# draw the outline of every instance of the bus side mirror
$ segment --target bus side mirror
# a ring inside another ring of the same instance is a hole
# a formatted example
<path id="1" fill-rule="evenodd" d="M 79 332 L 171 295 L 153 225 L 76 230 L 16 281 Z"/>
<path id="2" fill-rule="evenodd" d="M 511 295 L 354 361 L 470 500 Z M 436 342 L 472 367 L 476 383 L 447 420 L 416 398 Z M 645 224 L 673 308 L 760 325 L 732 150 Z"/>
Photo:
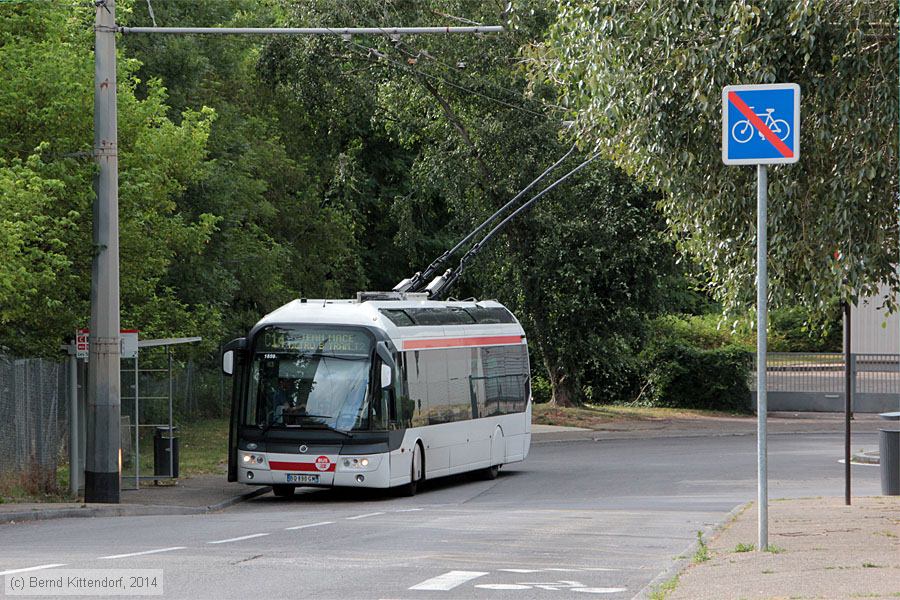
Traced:
<path id="1" fill-rule="evenodd" d="M 386 364 L 381 364 L 381 388 L 385 389 L 390 387 L 392 383 L 392 370 L 390 366 Z"/>
<path id="2" fill-rule="evenodd" d="M 222 363 L 222 371 L 227 375 L 234 375 L 235 357 L 236 352 L 244 352 L 247 346 L 247 342 L 246 338 L 239 338 L 232 340 L 223 346 Z"/>
<path id="3" fill-rule="evenodd" d="M 396 363 L 386 343 L 380 340 L 376 345 L 376 354 L 382 361 L 381 372 L 381 388 L 388 388 L 392 382 L 392 375 L 393 371 L 396 367 Z"/>

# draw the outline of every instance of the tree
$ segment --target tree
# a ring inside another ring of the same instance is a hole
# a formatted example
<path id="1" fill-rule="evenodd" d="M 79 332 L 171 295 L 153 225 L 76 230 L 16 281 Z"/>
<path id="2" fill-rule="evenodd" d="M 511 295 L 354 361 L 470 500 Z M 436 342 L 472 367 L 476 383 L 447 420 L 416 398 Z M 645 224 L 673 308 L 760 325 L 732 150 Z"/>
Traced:
<path id="1" fill-rule="evenodd" d="M 499 207 L 567 150 L 560 108 L 548 102 L 554 92 L 537 86 L 527 94 L 525 76 L 513 64 L 520 47 L 540 39 L 552 13 L 538 9 L 515 33 L 496 37 L 438 36 L 396 40 L 321 38 L 272 40 L 260 61 L 278 93 L 296 98 L 298 110 L 313 112 L 313 123 L 339 155 L 358 157 L 353 172 L 358 179 L 378 182 L 371 186 L 351 186 L 351 198 L 357 189 L 372 193 L 369 202 L 379 220 L 395 216 L 391 253 L 403 252 L 410 265 L 420 268 Z M 640 342 L 643 317 L 663 307 L 663 282 L 670 271 L 671 246 L 660 237 L 664 226 L 652 205 L 656 198 L 606 162 L 542 201 L 537 210 L 518 219 L 472 266 L 453 295 L 496 297 L 511 307 L 525 323 L 537 372 L 541 364 L 552 383 L 554 402 L 567 406 L 580 401 L 586 385 L 596 386 L 599 395 L 624 394 L 626 362 Z M 373 0 L 349 5 L 324 1 L 299 4 L 289 14 L 289 25 L 322 26 L 351 23 L 362 26 L 441 24 L 452 16 L 485 23 L 500 20 L 503 4 L 460 2 L 398 3 Z M 400 158 L 379 171 L 373 152 L 391 153 Z"/>
<path id="2" fill-rule="evenodd" d="M 492 260 L 483 266 L 492 288 L 519 314 L 548 376 L 556 405 L 567 406 L 579 403 L 586 396 L 597 402 L 630 399 L 636 394 L 637 378 L 634 359 L 644 343 L 646 321 L 670 307 L 672 299 L 671 286 L 677 272 L 673 248 L 665 233 L 665 224 L 654 205 L 659 198 L 609 163 L 600 162 L 560 193 L 543 198 L 533 211 L 523 216 L 514 239 L 507 239 L 494 250 Z"/>
<path id="3" fill-rule="evenodd" d="M 697 258 L 709 274 L 711 291 L 729 308 L 739 308 L 751 303 L 755 268 L 754 170 L 723 166 L 720 156 L 721 87 L 738 83 L 797 82 L 801 89 L 801 161 L 795 165 L 770 168 L 769 189 L 770 295 L 777 304 L 801 303 L 814 312 L 826 312 L 833 297 L 854 298 L 874 291 L 881 280 L 898 289 L 897 180 L 898 98 L 897 3 L 892 0 L 733 2 L 609 1 L 569 0 L 559 5 L 557 18 L 543 43 L 527 49 L 534 84 L 558 85 L 559 99 L 576 116 L 579 135 L 586 145 L 598 145 L 609 158 L 646 183 L 665 192 L 662 205 L 682 248 Z"/>
<path id="4" fill-rule="evenodd" d="M 176 121 L 183 112 L 212 106 L 218 116 L 211 126 L 206 170 L 175 199 L 181 211 L 194 215 L 209 213 L 217 215 L 217 229 L 200 253 L 181 256 L 173 263 L 166 279 L 183 300 L 215 306 L 223 315 L 223 326 L 205 332 L 215 343 L 225 335 L 242 335 L 265 313 L 298 296 L 325 297 L 348 295 L 363 287 L 365 281 L 353 213 L 342 204 L 322 200 L 331 176 L 321 166 L 332 158 L 314 153 L 315 146 L 297 142 L 308 138 L 308 117 L 301 115 L 286 128 L 278 116 L 287 111 L 292 99 L 276 97 L 257 73 L 261 39 L 242 36 L 170 36 L 136 35 L 123 37 L 122 47 L 142 64 L 137 73 L 143 81 L 166 85 L 170 117 Z M 206 0 L 187 3 L 163 3 L 155 7 L 155 20 L 168 26 L 272 26 L 279 13 L 279 4 L 269 1 Z M 146 4 L 140 2 L 126 19 L 135 24 L 150 23 Z M 137 93 L 148 93 L 149 87 L 142 84 Z"/>
<path id="5" fill-rule="evenodd" d="M 91 150 L 93 142 L 92 119 L 93 75 L 92 34 L 93 8 L 79 2 L 63 3 L 18 3 L 5 5 L 0 16 L 0 240 L 0 345 L 15 352 L 53 354 L 76 327 L 88 325 L 91 258 L 91 206 L 93 200 Z M 119 87 L 120 212 L 122 325 L 139 327 L 150 335 L 187 333 L 218 319 L 206 305 L 184 303 L 163 279 L 174 258 L 198 252 L 216 226 L 216 218 L 206 212 L 189 217 L 175 207 L 173 198 L 202 173 L 212 111 L 186 111 L 178 126 L 166 117 L 165 93 L 156 83 L 149 83 L 145 99 L 135 98 L 134 62 L 119 57 Z"/>

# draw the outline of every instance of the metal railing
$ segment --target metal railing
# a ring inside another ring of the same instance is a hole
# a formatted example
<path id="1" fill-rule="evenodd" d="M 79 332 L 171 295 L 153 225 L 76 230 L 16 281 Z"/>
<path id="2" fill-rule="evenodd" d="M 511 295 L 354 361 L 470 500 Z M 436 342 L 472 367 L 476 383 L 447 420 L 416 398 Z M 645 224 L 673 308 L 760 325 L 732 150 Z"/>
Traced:
<path id="1" fill-rule="evenodd" d="M 844 354 L 839 353 L 769 353 L 767 357 L 768 391 L 774 401 L 769 410 L 842 410 L 845 394 L 845 383 L 846 379 Z M 850 355 L 850 368 L 852 385 L 851 398 L 854 410 L 865 412 L 879 412 L 900 409 L 900 354 L 887 354 L 854 353 Z M 755 367 L 750 383 L 752 391 L 756 390 Z"/>

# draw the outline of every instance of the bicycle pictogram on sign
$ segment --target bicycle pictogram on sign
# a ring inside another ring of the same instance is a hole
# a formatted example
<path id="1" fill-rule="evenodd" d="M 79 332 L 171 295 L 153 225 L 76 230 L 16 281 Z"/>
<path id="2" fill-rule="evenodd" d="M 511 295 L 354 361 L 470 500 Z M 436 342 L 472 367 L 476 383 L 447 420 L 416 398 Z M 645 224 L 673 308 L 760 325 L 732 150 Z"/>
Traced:
<path id="1" fill-rule="evenodd" d="M 769 129 L 774 134 L 782 141 L 787 140 L 790 134 L 790 126 L 786 120 L 782 119 L 775 119 L 773 115 L 774 108 L 767 108 L 764 113 L 755 113 Z M 753 126 L 749 119 L 745 119 L 736 122 L 731 131 L 732 137 L 737 143 L 748 143 L 756 132 L 760 139 L 765 139 L 764 134 Z M 753 106 L 748 107 L 753 110 Z"/>

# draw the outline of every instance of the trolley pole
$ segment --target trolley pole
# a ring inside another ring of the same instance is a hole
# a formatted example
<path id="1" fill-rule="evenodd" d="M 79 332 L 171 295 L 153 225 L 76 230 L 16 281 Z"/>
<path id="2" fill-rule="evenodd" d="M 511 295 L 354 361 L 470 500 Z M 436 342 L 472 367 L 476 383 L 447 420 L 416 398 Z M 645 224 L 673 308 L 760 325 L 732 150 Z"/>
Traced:
<path id="1" fill-rule="evenodd" d="M 767 477 L 767 289 L 768 285 L 767 258 L 767 166 L 761 163 L 757 168 L 758 183 L 757 200 L 757 263 L 758 275 L 757 298 L 757 405 L 758 427 L 758 537 L 760 552 L 768 549 L 768 500 Z"/>
<path id="2" fill-rule="evenodd" d="M 93 250 L 91 298 L 91 323 L 87 401 L 87 445 L 85 469 L 85 502 L 118 503 L 120 499 L 120 418 L 121 406 L 120 383 L 120 351 L 118 198 L 115 0 L 96 0 L 95 32 L 94 157 L 97 168 L 95 179 L 96 196 L 93 208 Z"/>

